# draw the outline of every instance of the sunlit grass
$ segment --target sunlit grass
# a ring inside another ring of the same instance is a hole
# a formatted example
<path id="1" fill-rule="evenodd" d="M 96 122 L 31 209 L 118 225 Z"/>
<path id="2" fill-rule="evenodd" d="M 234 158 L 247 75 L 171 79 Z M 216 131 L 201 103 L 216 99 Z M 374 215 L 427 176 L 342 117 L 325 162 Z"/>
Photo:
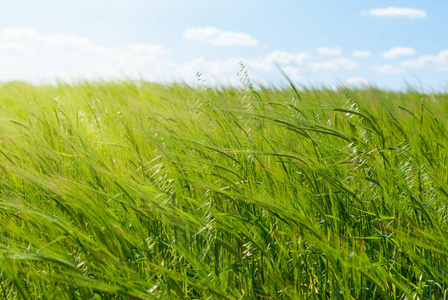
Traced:
<path id="1" fill-rule="evenodd" d="M 446 296 L 448 241 L 447 209 L 448 197 L 448 95 L 389 92 L 373 89 L 340 89 L 336 91 L 322 89 L 262 88 L 254 90 L 246 83 L 246 88 L 194 88 L 182 84 L 165 86 L 143 82 L 124 81 L 120 82 L 87 82 L 36 87 L 22 83 L 0 85 L 0 283 L 1 298 L 64 299 L 153 298 L 170 299 L 300 299 L 306 297 L 320 299 L 441 299 Z"/>

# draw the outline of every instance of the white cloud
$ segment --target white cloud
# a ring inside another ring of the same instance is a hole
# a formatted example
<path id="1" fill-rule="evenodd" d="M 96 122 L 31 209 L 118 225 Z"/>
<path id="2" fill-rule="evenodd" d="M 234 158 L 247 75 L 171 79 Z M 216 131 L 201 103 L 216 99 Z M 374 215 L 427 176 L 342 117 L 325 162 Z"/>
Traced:
<path id="1" fill-rule="evenodd" d="M 411 56 L 415 54 L 415 49 L 408 47 L 395 47 L 384 53 L 382 55 L 383 58 L 392 59 L 397 58 L 401 56 Z"/>
<path id="2" fill-rule="evenodd" d="M 51 34 L 53 35 L 45 36 L 37 36 L 36 40 L 41 41 L 48 45 L 53 46 L 73 47 L 78 48 L 82 48 L 84 49 L 93 47 L 93 44 L 91 40 L 87 38 L 80 37 L 68 35 L 56 34 Z"/>
<path id="3" fill-rule="evenodd" d="M 174 80 L 184 80 L 187 82 L 192 82 L 198 73 L 202 74 L 201 78 L 205 79 L 208 85 L 221 84 L 230 84 L 236 86 L 241 86 L 241 81 L 238 79 L 237 74 L 241 69 L 240 63 L 243 61 L 248 69 L 250 74 L 252 74 L 252 68 L 246 60 L 236 57 L 232 57 L 221 60 L 209 60 L 202 56 L 191 61 L 179 64 L 173 64 L 168 71 Z M 261 72 L 265 72 L 267 70 L 261 70 Z"/>
<path id="4" fill-rule="evenodd" d="M 301 78 L 300 73 L 301 70 L 299 68 L 290 66 L 284 66 L 286 67 L 282 67 L 282 69 L 288 77 L 292 80 L 296 81 L 300 79 Z"/>
<path id="5" fill-rule="evenodd" d="M 368 13 L 369 14 L 373 16 L 386 17 L 397 17 L 418 18 L 425 18 L 426 16 L 426 12 L 422 10 L 411 8 L 407 8 L 387 7 L 389 8 L 377 9 L 370 9 Z"/>
<path id="6" fill-rule="evenodd" d="M 17 56 L 19 54 L 23 55 L 30 56 L 34 55 L 35 53 L 34 49 L 29 47 L 29 45 L 26 45 L 26 43 L 6 41 L 2 41 L 0 38 L 0 54 L 3 55 L 8 54 Z"/>
<path id="7" fill-rule="evenodd" d="M 285 73 L 294 81 L 306 78 L 311 81 L 320 79 L 321 73 L 311 73 L 320 71 L 324 74 L 326 70 L 353 70 L 361 67 L 356 59 L 348 57 L 335 57 L 325 58 L 318 56 L 313 57 L 311 51 L 305 51 L 292 53 L 278 50 L 256 57 L 237 57 L 231 56 L 220 59 L 212 59 L 201 57 L 185 62 L 175 62 L 171 60 L 167 49 L 162 45 L 141 43 L 106 46 L 97 43 L 91 39 L 84 37 L 60 34 L 43 34 L 32 30 L 17 28 L 7 28 L 0 31 L 0 80 L 28 80 L 35 82 L 58 79 L 70 81 L 77 78 L 90 79 L 107 79 L 124 77 L 169 82 L 176 80 L 184 80 L 191 83 L 195 81 L 195 75 L 199 70 L 209 82 L 228 83 L 236 84 L 240 83 L 236 73 L 241 70 L 240 61 L 244 62 L 252 76 L 252 82 L 259 82 L 265 79 L 267 83 L 276 83 L 282 77 L 275 67 L 275 61 L 279 64 Z M 406 72 L 406 68 L 427 68 L 439 70 L 448 70 L 448 49 L 434 55 L 424 55 L 392 64 L 373 66 L 369 67 L 376 72 L 397 74 Z M 345 82 L 351 85 L 367 83 L 363 77 L 348 77 Z M 366 50 L 359 50 L 352 53 L 353 57 L 362 57 L 371 54 Z M 399 55 L 396 49 L 394 54 L 388 56 Z"/>
<path id="8" fill-rule="evenodd" d="M 393 66 L 394 65 L 387 64 L 386 65 L 378 66 L 371 66 L 371 69 L 377 72 L 382 73 L 390 73 L 392 74 L 405 73 L 405 69 Z"/>
<path id="9" fill-rule="evenodd" d="M 201 41 L 208 42 L 216 46 L 234 46 L 238 45 L 245 46 L 257 46 L 259 41 L 249 35 L 241 32 L 225 31 L 219 29 L 214 27 L 200 27 L 198 28 L 190 28 L 186 29 L 183 35 L 184 39 L 192 41 Z"/>
<path id="10" fill-rule="evenodd" d="M 401 66 L 406 67 L 419 68 L 430 67 L 438 70 L 447 71 L 448 69 L 448 50 L 444 50 L 437 53 L 439 54 L 433 55 L 424 55 L 419 57 L 415 59 L 403 61 L 400 64 Z"/>
<path id="11" fill-rule="evenodd" d="M 0 50 L 12 50 L 21 52 L 23 54 L 32 55 L 45 47 L 51 50 L 57 50 L 59 54 L 65 54 L 69 51 L 73 57 L 74 52 L 79 55 L 84 54 L 96 54 L 112 58 L 123 59 L 129 58 L 140 59 L 144 56 L 146 57 L 150 56 L 155 57 L 167 53 L 163 45 L 137 44 L 132 44 L 124 46 L 107 47 L 96 45 L 88 38 L 62 34 L 42 35 L 32 30 L 17 28 L 8 28 L 0 31 Z"/>
<path id="12" fill-rule="evenodd" d="M 275 67 L 275 62 L 279 63 L 283 69 L 292 79 L 297 80 L 301 72 L 307 69 L 307 62 L 312 61 L 312 56 L 307 52 L 290 53 L 281 51 L 275 51 L 263 56 L 248 59 L 243 57 L 233 57 L 211 60 L 203 56 L 187 62 L 176 63 L 170 60 L 167 49 L 163 45 L 143 44 L 134 44 L 110 46 L 103 46 L 86 37 L 60 34 L 42 34 L 33 30 L 18 28 L 7 28 L 0 31 L 0 80 L 29 80 L 36 83 L 46 80 L 60 79 L 70 81 L 77 78 L 90 79 L 105 79 L 125 77 L 160 81 L 185 80 L 189 82 L 195 81 L 195 74 L 199 71 L 212 80 L 237 84 L 239 81 L 236 73 L 241 70 L 240 61 L 244 62 L 249 70 L 261 78 L 268 78 L 267 74 L 276 74 L 281 78 Z"/>
<path id="13" fill-rule="evenodd" d="M 14 65 L 12 64 L 16 63 L 17 59 L 15 57 L 11 56 L 0 56 L 0 65 L 4 66 L 7 65 Z"/>
<path id="14" fill-rule="evenodd" d="M 122 74 L 139 76 L 139 70 L 163 64 L 160 60 L 168 52 L 163 45 L 135 44 L 107 47 L 96 44 L 88 38 L 70 35 L 56 34 L 44 35 L 32 30 L 14 27 L 0 30 L 0 73 L 0 80 L 9 79 L 31 80 L 35 81 L 50 76 L 54 79 L 58 77 L 70 80 L 70 76 L 90 78 L 96 76 L 108 78 Z"/>
<path id="15" fill-rule="evenodd" d="M 11 28 L 7 28 L 0 31 L 0 39 L 3 40 L 8 40 L 12 41 L 17 40 L 24 40 L 22 39 L 31 40 L 35 40 L 39 38 L 40 38 L 40 36 L 36 31 L 28 29 L 13 27 L 9 27 Z"/>
<path id="16" fill-rule="evenodd" d="M 342 51 L 340 47 L 329 48 L 327 47 L 319 47 L 318 49 L 317 47 L 317 52 L 319 55 L 328 56 L 338 56 L 342 54 Z"/>
<path id="17" fill-rule="evenodd" d="M 370 51 L 366 50 L 356 50 L 358 51 L 354 51 L 352 55 L 354 58 L 358 58 L 367 57 L 371 55 Z"/>
<path id="18" fill-rule="evenodd" d="M 352 69 L 356 69 L 360 66 L 359 65 L 356 61 L 345 58 L 337 58 L 339 59 L 334 59 L 326 61 L 320 62 L 312 62 L 308 63 L 308 69 L 314 72 L 322 70 L 329 70 Z"/>
<path id="19" fill-rule="evenodd" d="M 201 57 L 189 62 L 180 65 L 180 73 L 184 75 L 190 76 L 199 72 L 206 75 L 210 75 L 217 79 L 227 79 L 230 77 L 235 77 L 235 75 L 241 68 L 240 64 L 242 61 L 249 70 L 264 73 L 268 73 L 274 71 L 276 62 L 281 65 L 282 70 L 293 80 L 297 80 L 300 78 L 299 73 L 305 69 L 305 62 L 311 60 L 311 56 L 305 52 L 300 52 L 296 54 L 279 51 L 275 51 L 267 55 L 256 58 L 248 59 L 240 57 L 232 57 L 222 60 L 209 60 L 204 57 Z M 297 66 L 302 66 L 302 68 L 298 68 Z"/>
<path id="20" fill-rule="evenodd" d="M 241 59 L 245 64 L 247 66 L 252 69 L 262 72 L 269 72 L 274 69 L 274 66 L 273 61 L 268 60 L 265 56 L 260 58 L 250 59 Z"/>
<path id="21" fill-rule="evenodd" d="M 345 84 L 351 86 L 368 85 L 369 83 L 367 79 L 360 77 L 349 77 L 345 80 Z"/>
<path id="22" fill-rule="evenodd" d="M 266 60 L 270 63 L 276 62 L 280 64 L 288 64 L 292 62 L 296 63 L 298 65 L 303 65 L 305 61 L 309 60 L 313 57 L 307 52 L 300 52 L 295 54 L 281 51 L 275 51 L 266 56 Z"/>

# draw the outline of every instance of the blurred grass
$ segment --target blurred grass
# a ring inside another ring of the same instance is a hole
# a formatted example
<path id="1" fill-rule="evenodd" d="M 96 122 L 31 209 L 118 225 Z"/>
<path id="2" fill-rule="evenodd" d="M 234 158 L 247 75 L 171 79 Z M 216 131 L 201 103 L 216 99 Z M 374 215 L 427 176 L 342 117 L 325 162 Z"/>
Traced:
<path id="1" fill-rule="evenodd" d="M 376 89 L 306 89 L 263 87 L 256 90 L 249 84 L 242 88 L 196 88 L 183 84 L 161 85 L 140 81 L 120 81 L 34 86 L 19 82 L 0 85 L 0 294 L 2 298 L 61 299 L 303 299 L 443 299 L 447 293 L 447 205 L 448 201 L 447 148 L 448 95 L 444 94 L 422 94 L 415 91 L 389 92 Z"/>

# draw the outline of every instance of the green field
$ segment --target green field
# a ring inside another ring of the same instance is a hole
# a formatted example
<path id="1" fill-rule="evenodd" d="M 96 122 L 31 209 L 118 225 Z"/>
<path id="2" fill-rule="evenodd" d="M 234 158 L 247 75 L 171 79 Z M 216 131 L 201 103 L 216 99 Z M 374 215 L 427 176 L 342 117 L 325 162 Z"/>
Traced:
<path id="1" fill-rule="evenodd" d="M 448 94 L 384 91 L 373 88 L 359 89 L 296 89 L 292 86 L 252 88 L 248 81 L 243 88 L 194 88 L 185 84 L 162 85 L 140 81 L 118 81 L 34 86 L 18 82 L 0 85 L 0 298 L 17 299 L 335 299 L 442 299 L 447 296 L 448 240 Z"/>

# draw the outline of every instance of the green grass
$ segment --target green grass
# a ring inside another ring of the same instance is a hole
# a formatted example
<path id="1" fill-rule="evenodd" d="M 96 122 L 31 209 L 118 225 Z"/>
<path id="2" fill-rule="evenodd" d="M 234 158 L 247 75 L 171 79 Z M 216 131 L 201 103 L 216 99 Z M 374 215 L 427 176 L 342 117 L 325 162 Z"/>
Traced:
<path id="1" fill-rule="evenodd" d="M 161 85 L 137 81 L 83 82 L 71 85 L 33 86 L 22 83 L 2 84 L 0 91 L 0 297 L 12 299 L 303 299 L 441 299 L 447 295 L 448 239 L 448 94 L 393 93 L 374 89 L 340 89 L 336 91 L 321 89 L 263 88 L 254 91 L 248 83 L 243 89 L 227 88 L 200 89 L 181 84 Z"/>

